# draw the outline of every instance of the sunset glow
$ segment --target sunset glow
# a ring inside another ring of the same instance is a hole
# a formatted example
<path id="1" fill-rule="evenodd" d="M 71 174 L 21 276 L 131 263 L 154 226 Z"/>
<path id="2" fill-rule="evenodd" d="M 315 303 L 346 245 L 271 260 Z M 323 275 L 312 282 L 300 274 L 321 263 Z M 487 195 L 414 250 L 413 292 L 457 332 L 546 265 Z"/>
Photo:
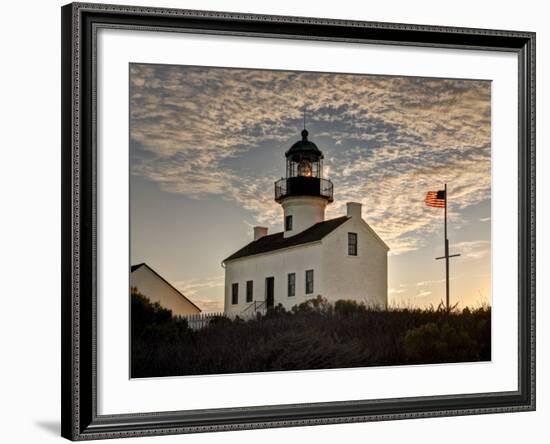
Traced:
<path id="1" fill-rule="evenodd" d="M 424 201 L 427 191 L 441 189 L 447 182 L 450 252 L 462 254 L 451 262 L 451 303 L 462 307 L 491 303 L 491 82 L 484 80 L 462 80 L 297 72 L 134 64 L 130 68 L 131 263 L 147 262 L 206 312 L 223 310 L 223 272 L 220 261 L 251 240 L 253 225 L 265 225 L 270 233 L 282 231 L 282 209 L 273 199 L 273 183 L 285 174 L 284 152 L 299 139 L 303 124 L 303 111 L 306 107 L 308 136 L 324 153 L 324 176 L 334 183 L 334 203 L 327 208 L 327 219 L 343 215 L 346 201 L 362 202 L 364 218 L 390 247 L 388 294 L 391 306 L 435 306 L 445 298 L 444 264 L 434 259 L 443 255 L 443 214 L 440 208 L 427 207 Z"/>

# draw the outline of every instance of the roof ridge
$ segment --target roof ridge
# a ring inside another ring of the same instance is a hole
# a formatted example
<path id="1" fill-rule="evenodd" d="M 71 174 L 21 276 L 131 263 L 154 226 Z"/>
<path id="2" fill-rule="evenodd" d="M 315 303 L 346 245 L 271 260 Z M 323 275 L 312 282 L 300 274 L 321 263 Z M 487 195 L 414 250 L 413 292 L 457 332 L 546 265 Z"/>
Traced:
<path id="1" fill-rule="evenodd" d="M 137 264 L 131 265 L 131 271 L 135 271 L 136 270 L 142 266 L 145 265 L 147 266 L 148 265 L 144 262 L 142 262 Z"/>
<path id="2" fill-rule="evenodd" d="M 300 235 L 317 226 L 320 224 L 323 224 L 335 221 L 341 219 L 347 218 L 349 217 L 345 215 L 343 216 L 339 216 L 339 217 L 326 220 L 318 222 L 302 231 L 292 236 L 287 237 L 287 239 Z M 272 233 L 261 237 L 260 239 L 251 241 L 248 245 L 252 243 L 256 242 L 261 239 L 265 239 L 267 237 L 279 235 L 284 233 L 284 231 L 277 231 L 279 232 Z"/>
<path id="3" fill-rule="evenodd" d="M 170 287 L 178 293 L 187 301 L 201 312 L 203 310 L 199 307 L 182 292 L 150 266 L 144 262 L 139 264 L 131 266 L 131 272 L 133 272 L 139 268 L 144 265 L 152 272 L 163 281 Z"/>
<path id="4" fill-rule="evenodd" d="M 345 215 L 335 218 L 318 222 L 305 230 L 292 236 L 284 237 L 284 232 L 279 232 L 264 236 L 256 240 L 250 242 L 222 261 L 223 262 L 249 256 L 266 253 L 318 241 L 326 236 L 343 223 L 350 218 Z"/>

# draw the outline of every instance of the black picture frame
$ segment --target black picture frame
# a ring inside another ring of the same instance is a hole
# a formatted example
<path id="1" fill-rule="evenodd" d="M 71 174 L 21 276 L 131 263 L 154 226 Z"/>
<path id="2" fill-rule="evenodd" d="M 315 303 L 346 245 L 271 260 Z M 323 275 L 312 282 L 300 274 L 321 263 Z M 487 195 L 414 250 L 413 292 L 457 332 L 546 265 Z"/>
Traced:
<path id="1" fill-rule="evenodd" d="M 522 411 L 535 410 L 535 33 L 312 18 L 275 16 L 94 4 L 71 3 L 62 8 L 62 79 L 62 329 L 62 437 L 77 440 L 293 426 Z M 518 296 L 518 391 L 376 400 L 349 401 L 185 411 L 157 412 L 101 416 L 97 414 L 96 366 L 96 227 L 95 46 L 96 30 L 100 27 L 234 35 L 415 46 L 513 52 L 517 55 L 519 70 L 519 128 L 518 151 L 519 165 Z"/>

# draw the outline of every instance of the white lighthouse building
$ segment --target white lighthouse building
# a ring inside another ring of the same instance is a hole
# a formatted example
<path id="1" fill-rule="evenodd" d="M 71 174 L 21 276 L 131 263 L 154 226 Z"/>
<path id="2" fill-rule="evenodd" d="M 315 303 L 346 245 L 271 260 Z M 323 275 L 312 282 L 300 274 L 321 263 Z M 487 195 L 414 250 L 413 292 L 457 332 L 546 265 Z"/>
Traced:
<path id="1" fill-rule="evenodd" d="M 300 139 L 286 153 L 286 177 L 275 182 L 275 201 L 281 205 L 283 210 L 283 231 L 271 234 L 263 227 L 254 227 L 254 238 L 251 242 L 225 259 L 225 289 L 224 310 L 227 315 L 246 317 L 280 304 L 289 309 L 295 305 L 320 295 L 332 302 L 342 299 L 364 302 L 368 306 L 387 307 L 387 245 L 362 218 L 362 209 L 360 203 L 347 203 L 347 213 L 341 217 L 325 220 L 325 207 L 333 202 L 333 183 L 323 177 L 323 154 L 315 144 L 308 140 L 308 132 L 305 128 Z"/>

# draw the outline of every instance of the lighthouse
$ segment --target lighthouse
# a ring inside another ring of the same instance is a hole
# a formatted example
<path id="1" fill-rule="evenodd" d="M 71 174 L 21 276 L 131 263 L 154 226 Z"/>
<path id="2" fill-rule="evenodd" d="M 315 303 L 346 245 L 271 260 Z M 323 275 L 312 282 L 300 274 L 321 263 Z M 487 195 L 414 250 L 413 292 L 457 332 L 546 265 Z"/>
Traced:
<path id="1" fill-rule="evenodd" d="M 323 178 L 323 162 L 324 156 L 315 143 L 308 139 L 309 132 L 304 128 L 301 134 L 301 139 L 292 145 L 290 149 L 285 153 L 286 161 L 286 177 L 279 180 L 275 183 L 275 200 L 283 207 L 283 218 L 284 232 L 283 237 L 287 238 L 299 233 L 316 224 L 325 220 L 325 210 L 327 205 L 333 202 L 333 185 L 330 180 Z"/>
<path id="2" fill-rule="evenodd" d="M 247 318 L 279 305 L 286 309 L 320 295 L 333 303 L 338 300 L 356 300 L 369 306 L 387 308 L 387 256 L 389 248 L 362 217 L 362 203 L 348 201 L 346 214 L 332 219 L 325 219 L 325 210 L 334 200 L 334 184 L 323 176 L 324 154 L 310 138 L 305 125 L 300 138 L 284 153 L 286 165 L 286 177 L 276 180 L 274 188 L 274 201 L 282 207 L 282 231 L 268 235 L 268 228 L 259 226 L 254 227 L 252 240 L 222 261 L 225 271 L 225 286 L 224 311 L 227 316 Z"/>

